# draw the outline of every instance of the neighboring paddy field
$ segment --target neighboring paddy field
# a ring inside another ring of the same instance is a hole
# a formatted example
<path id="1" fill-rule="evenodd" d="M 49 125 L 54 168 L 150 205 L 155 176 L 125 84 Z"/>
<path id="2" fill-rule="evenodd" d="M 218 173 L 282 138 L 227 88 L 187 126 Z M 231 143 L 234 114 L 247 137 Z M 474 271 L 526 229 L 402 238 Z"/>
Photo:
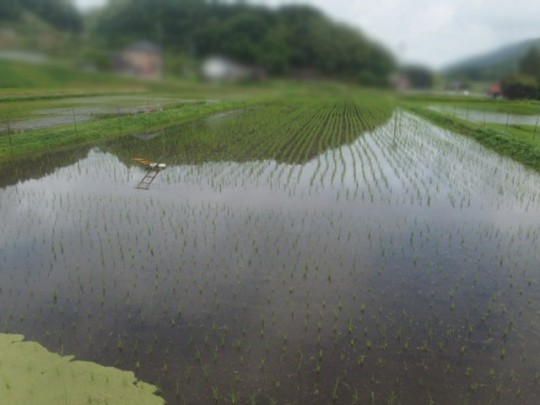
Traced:
<path id="1" fill-rule="evenodd" d="M 158 109 L 128 115 L 108 113 L 85 122 L 16 133 L 0 137 L 4 163 L 0 177 L 0 252 L 0 321 L 2 332 L 22 334 L 56 352 L 134 372 L 137 378 L 157 386 L 169 404 L 218 403 L 296 404 L 499 403 L 538 404 L 540 377 L 540 248 L 540 174 L 473 141 L 419 117 L 424 113 L 460 128 L 481 129 L 484 123 L 467 124 L 462 118 L 427 109 L 431 99 L 421 104 L 396 100 L 385 93 L 327 86 L 325 90 L 297 85 L 293 90 L 278 86 L 262 91 L 243 88 L 220 99 L 207 88 L 196 98 L 178 92 Z M 146 192 L 134 188 L 146 172 L 132 157 L 142 157 L 167 164 Z M 33 154 L 45 135 L 54 152 Z M 485 130 L 499 131 L 504 124 L 486 124 Z M 63 109 L 69 99 L 51 100 Z M 126 108 L 139 108 L 136 95 Z M 18 159 L 9 159 L 18 146 Z M 72 142 L 61 140 L 74 133 Z"/>
<path id="2" fill-rule="evenodd" d="M 470 136 L 483 145 L 499 153 L 522 163 L 536 171 L 540 171 L 540 103 L 536 101 L 489 100 L 485 98 L 472 98 L 441 96 L 426 96 L 422 97 L 418 96 L 410 96 L 402 98 L 402 105 L 408 110 L 427 119 L 437 125 L 460 134 Z"/>

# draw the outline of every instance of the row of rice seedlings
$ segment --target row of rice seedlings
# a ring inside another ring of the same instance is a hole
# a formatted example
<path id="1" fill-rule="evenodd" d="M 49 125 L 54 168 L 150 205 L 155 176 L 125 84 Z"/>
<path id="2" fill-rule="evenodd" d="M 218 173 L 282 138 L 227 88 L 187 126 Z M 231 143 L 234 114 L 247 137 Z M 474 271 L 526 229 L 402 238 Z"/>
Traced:
<path id="1" fill-rule="evenodd" d="M 421 171 L 414 175 L 414 161 L 381 146 L 393 134 L 386 128 L 358 139 L 358 154 L 373 194 L 364 206 L 386 201 L 379 211 L 351 210 L 345 199 L 323 209 L 306 199 L 300 209 L 293 204 L 260 206 L 236 199 L 232 205 L 190 195 L 165 195 L 176 183 L 147 195 L 117 186 L 125 172 L 116 158 L 94 151 L 85 162 L 50 175 L 48 184 L 25 183 L 2 194 L 2 213 L 11 239 L 6 244 L 10 252 L 3 262 L 1 303 L 4 329 L 42 335 L 55 349 L 85 353 L 89 358 L 105 356 L 107 362 L 136 368 L 147 380 L 158 381 L 172 401 L 179 392 L 188 401 L 208 402 L 213 398 L 243 401 L 254 395 L 264 402 L 274 397 L 329 402 L 335 398 L 367 402 L 373 399 L 412 400 L 405 387 L 413 385 L 428 389 L 433 400 L 443 402 L 448 391 L 476 399 L 499 395 L 506 401 L 519 391 L 524 398 L 531 397 L 533 379 L 525 380 L 525 371 L 534 368 L 535 358 L 527 350 L 538 329 L 529 323 L 538 307 L 534 267 L 538 234 L 534 222 L 507 227 L 464 207 L 460 213 L 462 221 L 455 225 L 416 209 L 427 191 L 436 194 L 436 184 L 425 183 Z M 208 179 L 225 166 L 180 167 L 181 181 L 229 189 L 254 180 Z M 294 188 L 292 196 L 304 190 L 316 204 L 318 193 L 310 192 L 309 181 L 296 185 L 292 179 L 275 179 L 271 169 L 257 186 Z M 353 164 L 346 150 L 325 152 L 330 174 L 336 165 Z M 422 156 L 412 153 L 418 145 L 431 140 L 404 136 L 402 148 L 419 160 Z M 349 185 L 327 176 L 322 189 L 345 194 Z M 392 166 L 404 164 L 407 173 L 395 184 Z M 441 189 L 448 187 L 447 175 L 434 174 Z M 459 195 L 469 184 L 454 181 L 451 188 Z M 89 178 L 92 190 L 69 188 Z M 506 196 L 503 207 L 522 207 Z M 467 170 L 474 171 L 475 162 L 462 158 Z M 239 164 L 231 173 L 251 173 Z M 447 167 L 457 155 L 450 154 L 441 167 Z M 362 191 L 349 201 L 363 202 Z M 26 203 L 16 212 L 14 200 Z M 448 378 L 455 383 L 437 385 Z M 498 183 L 514 181 L 503 177 Z"/>
<path id="2" fill-rule="evenodd" d="M 255 223 L 254 225 L 256 226 Z M 302 233 L 304 232 L 303 230 Z M 194 296 L 193 298 L 195 298 Z M 251 229 L 251 226 L 250 227 Z M 195 293 L 195 295 L 196 295 L 196 294 Z M 366 344 L 367 344 L 367 343 L 366 342 Z"/>
<path id="3" fill-rule="evenodd" d="M 417 176 L 409 175 L 409 183 L 415 186 L 416 194 L 418 195 L 425 194 L 416 185 L 415 178 L 419 177 L 421 179 L 425 178 L 422 176 Z M 461 197 L 460 201 L 460 207 L 464 201 L 470 203 L 470 195 L 468 196 Z M 384 175 L 381 180 L 386 184 L 388 183 L 388 178 Z M 427 185 L 424 180 L 420 183 L 425 191 Z M 430 201 L 432 197 L 428 196 L 423 198 L 423 200 Z M 454 203 L 456 197 L 451 196 L 451 202 Z M 412 159 L 408 159 L 409 165 L 413 164 Z M 288 178 L 290 182 L 291 176 L 291 171 L 289 171 Z M 376 152 L 368 152 L 367 155 L 370 156 Z M 228 176 L 231 178 L 238 178 L 242 176 Z M 301 167 L 298 171 L 299 175 L 303 169 Z M 382 195 L 384 195 L 382 190 L 378 192 Z M 290 187 L 286 186 L 285 189 L 290 189 Z M 379 161 L 379 158 L 376 158 L 375 161 Z M 376 155 L 378 156 L 379 154 L 377 151 Z M 295 168 L 289 170 L 297 170 Z M 261 168 L 264 165 L 260 165 Z M 273 166 L 276 168 L 279 166 Z M 299 179 L 299 177 L 296 178 Z M 377 182 L 374 183 L 377 184 Z M 392 165 L 395 166 L 397 165 Z"/>

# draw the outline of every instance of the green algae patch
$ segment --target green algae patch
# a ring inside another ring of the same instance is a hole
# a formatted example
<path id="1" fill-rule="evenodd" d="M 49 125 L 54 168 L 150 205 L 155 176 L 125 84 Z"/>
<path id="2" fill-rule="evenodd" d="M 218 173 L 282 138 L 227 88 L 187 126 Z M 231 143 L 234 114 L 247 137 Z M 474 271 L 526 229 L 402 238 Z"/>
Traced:
<path id="1" fill-rule="evenodd" d="M 50 352 L 36 342 L 23 341 L 23 335 L 7 334 L 0 334 L 0 397 L 3 403 L 16 405 L 21 404 L 29 405 L 66 404 L 74 405 L 81 404 L 165 404 L 164 400 L 154 394 L 157 388 L 150 384 L 137 380 L 133 372 L 119 370 L 114 368 L 101 366 L 95 363 L 83 361 L 74 361 L 72 356 L 62 356 Z"/>

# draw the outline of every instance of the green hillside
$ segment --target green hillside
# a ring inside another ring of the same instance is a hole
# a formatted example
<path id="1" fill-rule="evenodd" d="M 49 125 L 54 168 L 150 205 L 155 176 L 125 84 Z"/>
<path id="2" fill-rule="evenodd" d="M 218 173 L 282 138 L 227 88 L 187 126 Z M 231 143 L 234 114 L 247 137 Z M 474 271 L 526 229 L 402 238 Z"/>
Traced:
<path id="1" fill-rule="evenodd" d="M 165 72 L 178 76 L 179 72 L 198 71 L 199 62 L 209 56 L 223 56 L 246 66 L 260 68 L 259 72 L 275 77 L 321 78 L 379 86 L 387 86 L 389 77 L 396 65 L 393 55 L 380 45 L 368 38 L 359 30 L 336 23 L 314 7 L 299 5 L 287 5 L 276 9 L 239 2 L 228 2 L 189 0 L 132 0 L 112 1 L 101 10 L 85 15 L 80 14 L 69 0 L 3 0 L 0 10 L 0 49 L 39 52 L 55 58 L 68 59 L 109 71 L 116 52 L 134 42 L 148 40 L 160 46 L 165 56 Z M 34 85 L 24 83 L 11 72 L 1 83 L 16 87 Z M 35 80 L 40 81 L 39 74 Z M 12 84 L 10 78 L 16 79 Z"/>
<path id="2" fill-rule="evenodd" d="M 0 21 L 2 24 L 12 22 L 19 22 L 26 14 L 30 13 L 37 16 L 44 21 L 60 30 L 77 32 L 81 30 L 82 26 L 82 18 L 76 9 L 72 1 L 60 0 L 2 0 L 0 3 Z"/>
<path id="3" fill-rule="evenodd" d="M 25 89 L 30 89 L 70 88 L 83 87 L 87 90 L 92 88 L 96 88 L 113 85 L 129 84 L 133 84 L 133 80 L 129 81 L 128 80 L 111 75 L 99 73 L 79 71 L 72 68 L 63 66 L 60 64 L 43 63 L 39 64 L 25 63 L 0 58 L 0 91 L 11 91 Z"/>
<path id="4" fill-rule="evenodd" d="M 91 18 L 91 32 L 94 42 L 114 51 L 132 42 L 145 38 L 161 45 L 166 52 L 199 60 L 212 55 L 223 55 L 245 64 L 264 68 L 271 75 L 317 75 L 372 85 L 386 85 L 388 76 L 395 68 L 395 60 L 387 50 L 367 38 L 360 31 L 333 22 L 318 10 L 308 6 L 292 5 L 274 9 L 237 2 L 232 3 L 191 0 L 180 1 L 172 0 L 126 0 L 111 3 Z"/>

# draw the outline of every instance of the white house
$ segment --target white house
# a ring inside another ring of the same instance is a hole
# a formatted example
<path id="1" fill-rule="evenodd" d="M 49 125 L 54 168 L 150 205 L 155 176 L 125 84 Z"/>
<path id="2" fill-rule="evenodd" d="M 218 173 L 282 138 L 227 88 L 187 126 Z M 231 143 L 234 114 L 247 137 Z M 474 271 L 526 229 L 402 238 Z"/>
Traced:
<path id="1" fill-rule="evenodd" d="M 227 58 L 218 56 L 208 57 L 202 64 L 201 69 L 202 76 L 205 80 L 213 82 L 232 82 L 251 79 L 254 80 L 260 80 L 264 78 L 264 72 L 262 69 L 249 67 L 239 64 Z"/>

